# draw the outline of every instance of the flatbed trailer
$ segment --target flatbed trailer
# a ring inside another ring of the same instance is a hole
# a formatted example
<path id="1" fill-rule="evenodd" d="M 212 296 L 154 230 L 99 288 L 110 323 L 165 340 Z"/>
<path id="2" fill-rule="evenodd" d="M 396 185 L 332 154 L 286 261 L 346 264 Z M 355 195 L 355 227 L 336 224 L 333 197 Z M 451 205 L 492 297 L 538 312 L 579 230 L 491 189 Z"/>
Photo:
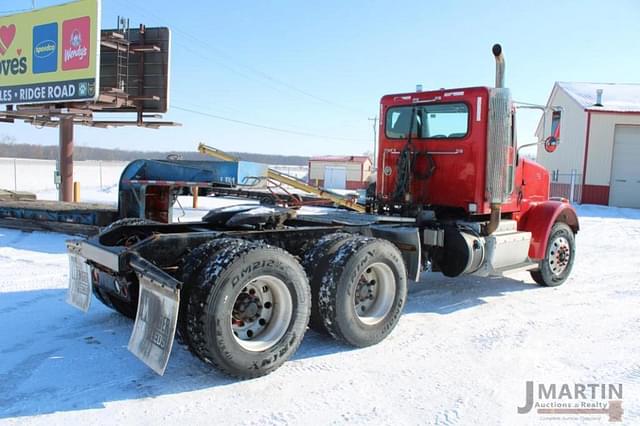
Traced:
<path id="1" fill-rule="evenodd" d="M 165 223 L 172 222 L 173 205 L 179 195 L 192 195 L 195 191 L 203 195 L 228 196 L 259 201 L 264 204 L 297 207 L 305 205 L 331 205 L 333 201 L 303 194 L 297 194 L 282 188 L 271 188 L 266 184 L 268 169 L 266 165 L 238 160 L 206 161 L 153 160 L 140 159 L 131 162 L 124 170 L 120 178 L 118 188 L 118 206 L 94 203 L 71 203 L 36 199 L 34 194 L 5 191 L 0 191 L 0 226 L 25 230 L 39 230 L 89 236 L 97 234 L 99 230 L 121 218 L 134 217 L 146 218 Z"/>
<path id="2" fill-rule="evenodd" d="M 89 203 L 73 203 L 33 199 L 26 201 L 0 201 L 0 226 L 8 228 L 27 230 L 37 230 L 67 233 L 73 235 L 84 235 L 88 236 L 97 234 L 101 228 L 106 226 L 118 219 L 118 212 L 115 207 L 103 204 Z"/>

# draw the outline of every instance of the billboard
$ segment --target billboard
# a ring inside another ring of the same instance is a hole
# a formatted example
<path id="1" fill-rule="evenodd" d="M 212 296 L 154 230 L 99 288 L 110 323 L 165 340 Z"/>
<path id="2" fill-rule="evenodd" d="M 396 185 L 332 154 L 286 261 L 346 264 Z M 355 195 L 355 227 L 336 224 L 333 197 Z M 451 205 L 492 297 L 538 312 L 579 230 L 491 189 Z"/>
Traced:
<path id="1" fill-rule="evenodd" d="M 100 0 L 82 0 L 74 2 L 19 14 L 0 17 L 0 104 L 27 104 L 69 102 L 96 99 L 98 94 L 100 35 Z"/>
<path id="2" fill-rule="evenodd" d="M 126 38 L 130 44 L 130 53 L 126 65 L 126 73 L 123 69 L 123 65 L 118 63 L 118 51 L 103 44 L 100 54 L 100 91 L 107 91 L 111 88 L 121 88 L 131 97 L 139 99 L 135 106 L 127 105 L 113 107 L 105 106 L 101 108 L 101 112 L 136 112 L 136 106 L 141 105 L 143 111 L 150 113 L 167 113 L 169 106 L 170 56 L 171 42 L 171 32 L 169 28 L 163 27 L 145 27 L 142 33 L 140 29 L 131 29 L 126 32 Z M 102 40 L 108 39 L 108 35 L 118 30 L 103 30 Z"/>

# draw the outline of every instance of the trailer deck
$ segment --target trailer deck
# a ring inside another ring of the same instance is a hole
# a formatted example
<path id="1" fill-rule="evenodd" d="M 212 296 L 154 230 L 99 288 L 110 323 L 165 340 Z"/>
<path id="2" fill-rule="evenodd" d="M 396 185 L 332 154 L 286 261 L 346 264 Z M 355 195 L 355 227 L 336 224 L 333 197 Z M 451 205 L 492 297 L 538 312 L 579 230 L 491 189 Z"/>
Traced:
<path id="1" fill-rule="evenodd" d="M 33 200 L 31 201 L 0 201 L 0 226 L 9 228 L 27 230 L 41 230 L 68 233 L 78 235 L 95 235 L 101 227 L 107 226 L 118 218 L 117 207 L 104 204 L 90 203 L 74 203 L 44 200 Z"/>

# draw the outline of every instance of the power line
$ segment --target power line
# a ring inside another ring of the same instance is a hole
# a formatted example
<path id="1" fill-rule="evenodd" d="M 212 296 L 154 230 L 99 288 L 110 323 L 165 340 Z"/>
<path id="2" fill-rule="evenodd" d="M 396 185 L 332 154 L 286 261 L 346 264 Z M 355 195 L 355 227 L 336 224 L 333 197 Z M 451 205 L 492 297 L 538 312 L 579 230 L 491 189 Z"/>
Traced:
<path id="1" fill-rule="evenodd" d="M 180 105 L 184 108 L 188 108 L 200 111 L 205 111 L 211 114 L 220 114 L 223 116 L 242 116 L 246 113 L 247 109 L 245 106 L 243 109 L 226 106 L 222 106 L 217 103 L 213 105 L 204 105 L 200 103 L 195 103 L 190 99 L 174 97 L 176 98 L 172 98 L 172 105 L 175 104 Z M 306 128 L 298 126 L 297 122 L 293 123 L 290 120 L 286 122 L 283 120 L 275 120 L 269 119 L 270 127 L 285 128 L 288 130 L 309 133 Z"/>
<path id="2" fill-rule="evenodd" d="M 287 82 L 281 80 L 271 75 L 235 59 L 228 54 L 212 45 L 203 41 L 202 38 L 198 37 L 183 29 L 172 24 L 171 29 L 177 33 L 181 34 L 190 39 L 200 46 L 200 51 L 205 53 L 205 56 L 212 58 L 209 54 L 214 51 L 220 56 L 231 62 L 235 62 L 238 66 L 271 83 L 285 88 L 309 98 L 345 110 L 361 114 L 365 113 L 353 108 L 316 95 Z M 147 15 L 164 22 L 163 18 L 144 8 L 138 5 L 127 4 L 127 7 L 132 6 L 140 11 L 144 17 Z M 255 79 L 245 73 L 239 71 L 233 67 L 215 60 L 215 63 L 241 76 L 250 80 Z M 124 0 L 118 0 L 122 5 Z M 193 51 L 189 46 L 184 46 Z"/>
<path id="3" fill-rule="evenodd" d="M 205 112 L 179 106 L 172 105 L 172 109 L 176 109 L 182 111 L 207 117 L 230 122 L 247 126 L 283 133 L 291 134 L 299 136 L 342 141 L 348 141 L 365 142 L 365 140 L 353 138 L 348 138 L 323 135 L 280 128 L 236 119 Z"/>

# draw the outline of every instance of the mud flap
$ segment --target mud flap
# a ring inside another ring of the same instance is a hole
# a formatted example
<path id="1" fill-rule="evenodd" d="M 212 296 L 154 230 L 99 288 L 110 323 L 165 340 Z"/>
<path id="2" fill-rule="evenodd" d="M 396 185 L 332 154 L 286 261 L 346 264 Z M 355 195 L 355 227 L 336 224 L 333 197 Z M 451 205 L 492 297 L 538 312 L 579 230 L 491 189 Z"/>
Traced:
<path id="1" fill-rule="evenodd" d="M 180 292 L 178 288 L 173 288 L 161 284 L 143 274 L 138 273 L 140 287 L 138 308 L 133 331 L 128 344 L 128 350 L 152 369 L 159 375 L 163 375 L 167 366 L 173 343 L 177 324 Z"/>
<path id="2" fill-rule="evenodd" d="M 66 298 L 66 302 L 86 313 L 90 306 L 92 293 L 91 270 L 85 259 L 78 255 L 72 253 L 68 253 L 69 263 L 69 278 L 68 289 Z"/>

